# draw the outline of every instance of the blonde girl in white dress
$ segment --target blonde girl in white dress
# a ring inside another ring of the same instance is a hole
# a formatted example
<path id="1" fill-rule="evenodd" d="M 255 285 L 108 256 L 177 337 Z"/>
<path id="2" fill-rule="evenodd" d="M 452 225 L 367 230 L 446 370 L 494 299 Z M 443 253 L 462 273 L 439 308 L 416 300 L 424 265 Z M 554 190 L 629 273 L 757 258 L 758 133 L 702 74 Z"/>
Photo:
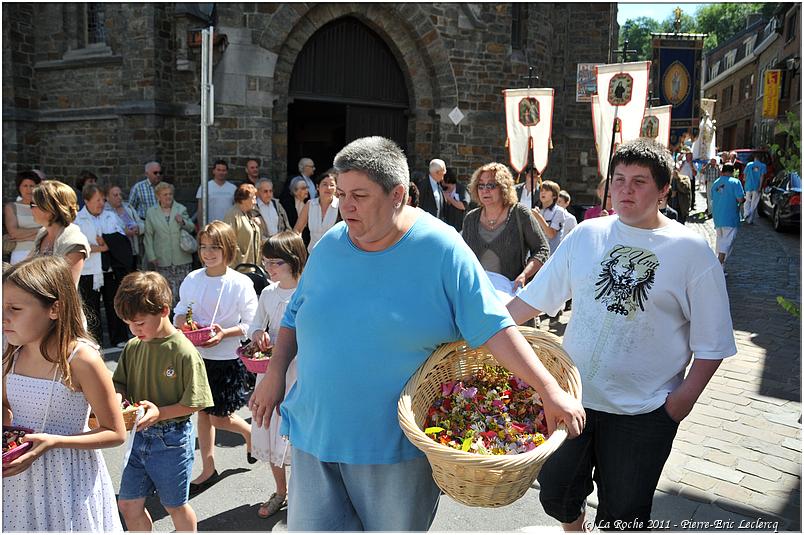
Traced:
<path id="1" fill-rule="evenodd" d="M 45 256 L 25 260 L 3 273 L 3 331 L 8 345 L 3 356 L 3 424 L 33 429 L 21 440 L 33 444 L 24 454 L 3 466 L 3 531 L 121 532 L 114 487 L 99 448 L 117 447 L 125 441 L 125 427 L 110 373 L 82 323 L 81 304 L 68 263 L 63 257 Z M 89 432 L 87 423 L 91 407 L 99 423 L 99 428 Z"/>
<path id="2" fill-rule="evenodd" d="M 310 252 L 323 235 L 338 221 L 338 213 L 339 199 L 335 196 L 337 186 L 335 173 L 329 173 L 324 175 L 317 186 L 318 196 L 304 205 L 294 229 L 297 233 L 301 234 L 305 227 L 309 227 L 310 241 L 307 248 Z"/>
<path id="3" fill-rule="evenodd" d="M 265 242 L 262 249 L 263 261 L 272 283 L 262 291 L 250 336 L 251 341 L 263 351 L 271 347 L 278 334 L 282 317 L 295 290 L 307 259 L 307 253 L 301 236 L 292 231 L 285 231 L 274 235 Z M 278 434 L 282 418 L 274 414 L 268 429 L 252 424 L 252 454 L 258 459 L 269 463 L 276 483 L 276 490 L 267 501 L 262 503 L 258 510 L 258 517 L 268 518 L 287 505 L 287 479 L 285 467 L 290 465 L 291 452 L 289 442 Z M 286 376 L 286 392 L 290 390 L 296 380 L 295 358 L 288 369 Z M 257 379 L 258 384 L 266 374 L 258 374 Z"/>

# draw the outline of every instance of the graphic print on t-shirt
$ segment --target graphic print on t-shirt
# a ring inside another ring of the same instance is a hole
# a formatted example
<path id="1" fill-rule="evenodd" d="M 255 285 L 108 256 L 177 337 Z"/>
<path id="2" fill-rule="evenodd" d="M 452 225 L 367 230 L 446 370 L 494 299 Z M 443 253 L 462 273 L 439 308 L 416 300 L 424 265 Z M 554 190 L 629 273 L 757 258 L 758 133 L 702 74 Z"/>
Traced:
<path id="1" fill-rule="evenodd" d="M 660 263 L 655 254 L 644 249 L 618 244 L 612 248 L 601 263 L 602 269 L 598 277 L 595 299 L 605 304 L 608 311 L 627 316 L 629 320 L 634 317 L 638 309 L 644 311 L 649 292 L 655 280 L 655 275 Z"/>

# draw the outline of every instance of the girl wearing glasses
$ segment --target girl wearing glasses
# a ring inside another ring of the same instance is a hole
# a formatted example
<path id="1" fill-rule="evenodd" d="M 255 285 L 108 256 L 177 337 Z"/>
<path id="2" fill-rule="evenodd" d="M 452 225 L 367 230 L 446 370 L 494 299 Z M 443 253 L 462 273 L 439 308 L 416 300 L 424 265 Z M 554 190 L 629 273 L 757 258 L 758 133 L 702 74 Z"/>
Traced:
<path id="1" fill-rule="evenodd" d="M 542 230 L 528 209 L 517 202 L 513 177 L 505 165 L 494 162 L 483 165 L 473 173 L 469 187 L 470 195 L 480 206 L 466 215 L 462 232 L 463 238 L 475 254 L 486 271 L 501 274 L 512 282 L 511 293 L 524 285 L 541 267 L 549 255 L 548 242 Z"/>
<path id="2" fill-rule="evenodd" d="M 283 231 L 269 238 L 262 247 L 263 262 L 272 282 L 261 294 L 250 337 L 251 341 L 264 351 L 271 347 L 278 334 L 281 320 L 287 306 L 296 289 L 307 259 L 307 251 L 300 236 L 292 231 Z M 291 452 L 288 441 L 279 434 L 281 418 L 275 415 L 267 429 L 251 424 L 253 457 L 269 463 L 276 485 L 276 492 L 260 505 L 257 513 L 260 518 L 268 518 L 287 505 L 287 478 L 285 468 L 290 464 Z M 293 360 L 286 371 L 286 391 L 290 390 L 296 380 L 296 364 Z M 265 374 L 257 374 L 257 385 L 264 379 Z"/>

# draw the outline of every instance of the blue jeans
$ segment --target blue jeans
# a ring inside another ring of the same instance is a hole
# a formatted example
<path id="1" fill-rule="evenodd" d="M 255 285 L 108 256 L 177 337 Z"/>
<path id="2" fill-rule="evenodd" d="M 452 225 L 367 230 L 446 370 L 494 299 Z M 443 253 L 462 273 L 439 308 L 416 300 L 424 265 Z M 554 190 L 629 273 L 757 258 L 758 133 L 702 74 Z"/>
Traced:
<path id="1" fill-rule="evenodd" d="M 437 509 L 440 491 L 432 479 L 432 472 L 427 459 L 423 457 L 394 464 L 363 465 L 323 462 L 311 455 L 295 448 L 292 454 L 292 479 L 289 485 L 288 510 L 288 531 L 427 531 L 431 525 Z"/>
<path id="2" fill-rule="evenodd" d="M 152 426 L 136 433 L 130 457 L 122 475 L 118 499 L 127 500 L 146 498 L 156 491 L 164 507 L 179 507 L 187 503 L 194 456 L 193 424 L 189 418 L 180 422 L 169 422 Z"/>
<path id="3" fill-rule="evenodd" d="M 563 523 L 572 523 L 584 512 L 586 498 L 593 490 L 593 479 L 597 485 L 599 503 L 595 523 L 602 530 L 615 529 L 615 522 L 645 532 L 651 512 L 653 496 L 664 465 L 669 455 L 678 426 L 662 406 L 652 412 L 639 415 L 616 415 L 586 408 L 586 427 L 579 437 L 567 441 L 547 460 L 538 477 L 541 488 L 540 500 L 547 514 Z"/>

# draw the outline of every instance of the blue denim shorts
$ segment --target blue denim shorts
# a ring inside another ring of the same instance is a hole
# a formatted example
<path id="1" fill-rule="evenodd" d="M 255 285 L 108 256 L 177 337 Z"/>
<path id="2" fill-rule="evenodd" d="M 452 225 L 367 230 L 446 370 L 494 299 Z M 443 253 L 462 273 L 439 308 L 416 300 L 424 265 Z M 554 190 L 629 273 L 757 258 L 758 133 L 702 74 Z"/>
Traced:
<path id="1" fill-rule="evenodd" d="M 120 500 L 132 500 L 150 497 L 155 492 L 159 494 L 160 501 L 164 507 L 178 507 L 187 504 L 194 456 L 193 424 L 189 418 L 180 422 L 169 422 L 152 426 L 136 433 L 128 463 L 122 474 L 119 496 Z"/>
<path id="2" fill-rule="evenodd" d="M 322 462 L 315 457 L 294 447 L 292 453 L 292 479 L 289 486 L 288 507 L 288 531 L 428 531 L 436 514 L 440 492 L 433 480 L 431 467 L 425 457 L 392 464 L 376 464 L 362 465 Z"/>

